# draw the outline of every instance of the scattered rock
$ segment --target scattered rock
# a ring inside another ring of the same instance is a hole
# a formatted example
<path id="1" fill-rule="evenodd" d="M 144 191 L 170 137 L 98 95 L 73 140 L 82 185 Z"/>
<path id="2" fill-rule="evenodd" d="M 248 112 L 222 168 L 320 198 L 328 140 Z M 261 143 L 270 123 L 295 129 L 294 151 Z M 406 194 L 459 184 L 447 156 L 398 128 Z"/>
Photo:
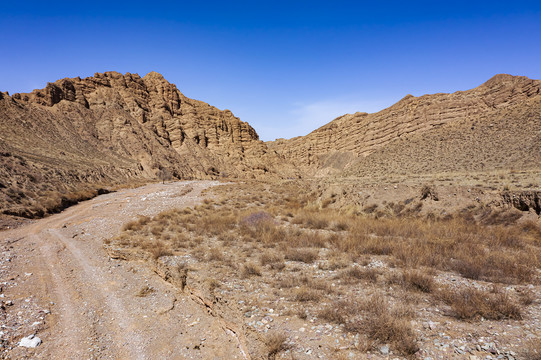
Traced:
<path id="1" fill-rule="evenodd" d="M 21 339 L 18 346 L 23 347 L 31 348 L 35 348 L 41 344 L 42 342 L 40 338 L 34 335 L 30 335 Z"/>

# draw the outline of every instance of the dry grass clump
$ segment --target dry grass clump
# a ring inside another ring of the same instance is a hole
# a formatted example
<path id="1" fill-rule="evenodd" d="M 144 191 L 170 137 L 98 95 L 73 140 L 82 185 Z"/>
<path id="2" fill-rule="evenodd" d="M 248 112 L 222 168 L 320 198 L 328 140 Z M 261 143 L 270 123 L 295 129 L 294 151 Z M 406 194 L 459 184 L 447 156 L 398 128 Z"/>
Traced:
<path id="1" fill-rule="evenodd" d="M 295 247 L 304 247 L 323 248 L 327 247 L 329 241 L 328 237 L 321 234 L 317 232 L 311 231 L 301 231 L 291 232 L 291 230 L 288 234 L 288 245 Z"/>
<path id="2" fill-rule="evenodd" d="M 312 289 L 305 286 L 301 287 L 295 291 L 294 299 L 299 302 L 303 302 L 316 301 L 320 300 L 322 296 L 321 296 L 320 292 L 317 291 Z"/>
<path id="3" fill-rule="evenodd" d="M 169 249 L 167 245 L 166 245 L 162 242 L 156 242 L 153 247 L 152 246 L 149 250 L 150 254 L 153 259 L 156 260 L 161 257 L 165 256 L 169 256 L 173 255 L 173 252 Z"/>
<path id="4" fill-rule="evenodd" d="M 398 354 L 411 355 L 415 353 L 419 350 L 411 323 L 414 316 L 413 310 L 404 304 L 391 305 L 381 293 L 376 293 L 366 300 L 355 303 L 349 303 L 347 307 L 342 304 L 342 309 L 349 309 L 347 310 L 332 310 L 327 307 L 326 312 L 319 314 L 331 319 L 345 321 L 345 329 L 350 332 L 357 333 L 366 334 L 369 339 L 377 344 L 390 344 Z"/>
<path id="5" fill-rule="evenodd" d="M 305 227 L 313 229 L 324 229 L 329 226 L 329 222 L 328 218 L 325 213 L 315 212 L 309 212 L 303 211 L 295 216 L 291 222 L 294 224 L 299 224 Z"/>
<path id="6" fill-rule="evenodd" d="M 242 270 L 242 276 L 245 277 L 257 276 L 261 276 L 262 274 L 261 268 L 255 264 L 251 263 L 248 263 L 243 265 Z"/>
<path id="7" fill-rule="evenodd" d="M 413 310 L 404 304 L 391 305 L 381 293 L 377 293 L 366 299 L 353 301 L 354 300 L 341 300 L 335 301 L 323 308 L 318 314 L 319 317 L 327 321 L 345 325 L 346 331 L 366 335 L 373 344 L 390 344 L 396 352 L 405 355 L 411 355 L 418 351 L 415 334 L 411 325 L 411 321 L 414 316 Z"/>
<path id="8" fill-rule="evenodd" d="M 318 251 L 316 250 L 309 249 L 289 248 L 285 254 L 285 258 L 288 260 L 302 262 L 310 264 L 314 262 L 318 257 Z"/>
<path id="9" fill-rule="evenodd" d="M 18 216 L 28 218 L 39 218 L 49 214 L 57 213 L 82 201 L 91 199 L 99 195 L 108 193 L 111 191 L 88 184 L 75 184 L 67 185 L 64 180 L 58 184 L 46 183 L 41 174 L 29 174 L 27 179 L 30 180 L 22 188 L 20 183 L 15 180 L 11 186 L 7 186 L 0 183 L 0 212 L 4 214 Z"/>
<path id="10" fill-rule="evenodd" d="M 381 255 L 389 255 L 397 259 L 406 267 L 426 266 L 446 271 L 455 271 L 468 278 L 511 283 L 531 282 L 535 274 L 535 269 L 541 266 L 541 253 L 531 235 L 514 229 L 507 229 L 500 226 L 488 228 L 484 226 L 470 223 L 461 219 L 454 219 L 447 221 L 427 221 L 420 219 L 389 218 L 379 219 L 360 218 L 355 223 L 349 235 L 337 239 L 332 243 L 338 250 L 351 253 Z"/>
<path id="11" fill-rule="evenodd" d="M 147 216 L 141 216 L 136 220 L 135 220 L 125 223 L 122 227 L 122 231 L 139 231 L 143 229 L 143 227 L 149 223 L 151 219 Z"/>
<path id="12" fill-rule="evenodd" d="M 284 351 L 286 351 L 291 347 L 287 342 L 287 336 L 283 334 L 277 333 L 271 333 L 266 336 L 264 341 L 267 347 L 268 355 L 268 359 L 274 360 L 278 354 Z"/>
<path id="13" fill-rule="evenodd" d="M 272 215 L 266 212 L 256 212 L 244 216 L 239 222 L 239 230 L 241 234 L 258 242 L 261 242 L 265 244 L 274 244 L 287 238 L 287 232 L 281 227 L 277 226 Z"/>
<path id="14" fill-rule="evenodd" d="M 197 232 L 200 234 L 205 234 L 216 235 L 232 230 L 236 227 L 238 220 L 235 215 L 231 214 L 217 213 L 207 210 L 203 216 L 197 217 L 196 226 Z"/>
<path id="15" fill-rule="evenodd" d="M 208 261 L 224 261 L 224 256 L 222 250 L 219 249 L 215 247 L 210 249 L 208 254 L 207 257 Z"/>
<path id="16" fill-rule="evenodd" d="M 260 255 L 259 261 L 262 266 L 269 266 L 273 269 L 277 269 L 280 270 L 284 268 L 285 266 L 283 255 L 280 254 L 276 252 L 267 251 Z"/>
<path id="17" fill-rule="evenodd" d="M 442 288 L 438 291 L 437 297 L 442 300 L 451 307 L 452 315 L 459 319 L 477 319 L 481 317 L 491 320 L 511 319 L 522 320 L 522 313 L 519 305 L 512 301 L 508 294 L 504 292 L 495 290 L 494 292 L 483 291 L 472 287 L 461 289 Z"/>
<path id="18" fill-rule="evenodd" d="M 422 292 L 428 293 L 432 293 L 435 289 L 434 281 L 432 277 L 418 270 L 411 271 L 407 271 L 403 273 L 402 280 L 404 284 Z"/>
<path id="19" fill-rule="evenodd" d="M 419 350 L 414 332 L 411 325 L 411 320 L 413 316 L 411 309 L 406 307 L 406 305 L 399 305 L 391 306 L 381 294 L 375 294 L 365 302 L 364 306 L 367 311 L 366 319 L 361 323 L 354 323 L 349 325 L 350 328 L 357 328 L 360 326 L 368 336 L 371 339 L 381 343 L 390 343 L 393 348 L 399 353 L 406 355 L 411 355 L 415 353 Z"/>
<path id="20" fill-rule="evenodd" d="M 378 277 L 381 273 L 381 270 L 374 268 L 363 268 L 356 266 L 341 272 L 339 277 L 349 280 L 366 280 L 374 283 L 377 282 Z"/>
<path id="21" fill-rule="evenodd" d="M 338 324 L 345 324 L 347 319 L 358 314 L 358 304 L 351 301 L 343 300 L 336 300 L 329 304 L 319 311 L 318 316 L 324 320 Z"/>
<path id="22" fill-rule="evenodd" d="M 111 241 L 112 246 L 123 246 L 146 254 L 145 258 L 151 260 L 173 252 L 186 257 L 195 266 L 193 286 L 204 284 L 215 290 L 217 284 L 222 284 L 215 296 L 231 296 L 242 301 L 242 310 L 253 305 L 285 309 L 303 318 L 316 314 L 314 321 L 338 323 L 344 331 L 357 334 L 367 349 L 379 344 L 390 344 L 396 354 L 411 356 L 418 348 L 412 325 L 416 308 L 427 302 L 444 306 L 447 315 L 460 320 L 499 319 L 521 319 L 521 308 L 535 301 L 531 294 L 518 292 L 516 298 L 500 290 L 486 291 L 477 289 L 480 280 L 502 283 L 530 283 L 538 280 L 537 270 L 541 267 L 540 241 L 537 225 L 484 225 L 460 216 L 450 216 L 443 220 L 436 215 L 429 218 L 408 211 L 417 207 L 418 197 L 407 203 L 387 203 L 374 209 L 379 215 L 361 213 L 359 204 L 355 211 L 334 208 L 339 203 L 329 203 L 322 208 L 310 190 L 298 185 L 251 182 L 247 185 L 219 186 L 214 191 L 224 194 L 219 202 L 208 202 L 189 211 L 169 211 L 151 219 L 142 218 L 124 226 L 123 233 Z M 463 289 L 443 285 L 450 272 L 472 279 L 453 284 L 470 283 L 471 287 Z M 277 356 L 284 339 L 268 345 L 270 357 Z M 252 297 L 249 292 L 262 284 L 260 293 Z M 435 271 L 443 277 L 441 282 L 434 279 Z M 376 293 L 365 298 L 361 294 L 368 291 Z M 161 246 L 162 254 L 154 254 Z"/>
<path id="23" fill-rule="evenodd" d="M 280 288 L 278 289 L 288 288 L 292 288 L 296 287 L 307 286 L 311 282 L 309 278 L 306 276 L 297 275 L 295 276 L 284 276 L 279 278 L 275 283 L 275 287 Z"/>

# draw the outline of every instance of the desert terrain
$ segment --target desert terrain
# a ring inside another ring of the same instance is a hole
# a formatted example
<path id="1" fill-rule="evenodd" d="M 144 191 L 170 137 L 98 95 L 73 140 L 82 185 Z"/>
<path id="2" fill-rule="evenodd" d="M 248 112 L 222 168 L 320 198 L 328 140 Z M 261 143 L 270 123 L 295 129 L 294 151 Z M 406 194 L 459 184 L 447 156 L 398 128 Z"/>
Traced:
<path id="1" fill-rule="evenodd" d="M 375 114 L 346 114 L 305 136 L 262 143 L 255 130 L 230 112 L 187 97 L 157 73 L 141 76 L 111 72 L 87 78 L 63 79 L 28 94 L 0 95 L 0 190 L 1 355 L 5 359 L 57 359 L 72 358 L 117 359 L 541 359 L 541 81 L 501 73 L 472 90 L 415 97 L 409 95 L 396 104 Z"/>

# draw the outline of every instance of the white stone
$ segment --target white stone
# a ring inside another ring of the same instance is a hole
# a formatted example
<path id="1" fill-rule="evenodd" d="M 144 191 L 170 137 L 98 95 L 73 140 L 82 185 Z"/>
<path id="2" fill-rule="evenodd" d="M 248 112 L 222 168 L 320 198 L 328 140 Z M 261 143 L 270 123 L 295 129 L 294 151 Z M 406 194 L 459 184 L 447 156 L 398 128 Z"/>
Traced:
<path id="1" fill-rule="evenodd" d="M 40 345 L 41 343 L 42 342 L 40 338 L 33 335 L 30 335 L 21 339 L 18 346 L 22 347 L 33 348 L 34 348 Z"/>

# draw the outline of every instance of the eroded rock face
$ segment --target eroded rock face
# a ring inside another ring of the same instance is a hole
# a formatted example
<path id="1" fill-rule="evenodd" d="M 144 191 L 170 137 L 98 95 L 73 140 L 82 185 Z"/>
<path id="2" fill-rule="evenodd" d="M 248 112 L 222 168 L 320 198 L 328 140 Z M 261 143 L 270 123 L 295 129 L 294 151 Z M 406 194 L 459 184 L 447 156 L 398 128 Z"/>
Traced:
<path id="1" fill-rule="evenodd" d="M 502 194 L 503 202 L 514 207 L 515 208 L 522 211 L 534 211 L 537 215 L 541 215 L 541 191 L 507 191 Z"/>
<path id="2" fill-rule="evenodd" d="M 98 140 L 95 145 L 99 148 L 111 148 L 114 155 L 121 155 L 140 162 L 144 171 L 150 172 L 150 168 L 173 166 L 179 175 L 185 177 L 211 177 L 221 174 L 242 177 L 257 177 L 267 173 L 279 174 L 283 171 L 278 165 L 284 161 L 274 153 L 269 152 L 265 144 L 260 141 L 256 132 L 249 124 L 241 121 L 228 110 L 223 111 L 203 102 L 187 98 L 176 87 L 165 80 L 162 75 L 152 72 L 141 78 L 138 74 L 108 72 L 84 79 L 78 78 L 59 80 L 29 94 L 16 94 L 3 106 L 11 105 L 20 108 L 18 116 L 35 123 L 40 121 L 33 112 L 45 113 L 48 120 L 64 128 L 79 125 L 73 129 L 80 136 L 90 135 Z M 12 116 L 3 112 L 2 117 L 5 125 Z M 18 126 L 12 122 L 10 126 Z"/>
<path id="3" fill-rule="evenodd" d="M 268 149 L 251 126 L 235 117 L 230 110 L 220 110 L 206 103 L 188 98 L 159 74 L 152 71 L 144 77 L 128 73 L 107 72 L 83 79 L 75 78 L 59 80 L 31 93 L 8 95 L 4 92 L 0 100 L 0 151 L 10 155 L 0 157 L 0 182 L 4 187 L 0 192 L 0 197 L 8 197 L 12 203 L 26 207 L 25 200 L 31 203 L 37 195 L 47 191 L 65 191 L 79 183 L 101 184 L 155 178 L 160 169 L 167 169 L 173 177 L 182 179 L 286 177 L 298 177 L 297 172 L 283 157 Z M 0 212 L 7 209 L 0 206 Z"/>
<path id="4" fill-rule="evenodd" d="M 307 135 L 287 140 L 282 139 L 269 143 L 269 147 L 277 151 L 298 165 L 314 169 L 318 169 L 335 167 L 340 170 L 355 162 L 355 158 L 365 157 L 390 143 L 405 137 L 429 131 L 458 120 L 468 119 L 473 122 L 477 119 L 499 109 L 516 105 L 533 98 L 540 97 L 541 81 L 523 77 L 500 74 L 475 89 L 447 94 L 426 95 L 419 97 L 408 95 L 394 105 L 377 113 L 370 114 L 364 113 L 347 114 L 336 119 Z"/>

